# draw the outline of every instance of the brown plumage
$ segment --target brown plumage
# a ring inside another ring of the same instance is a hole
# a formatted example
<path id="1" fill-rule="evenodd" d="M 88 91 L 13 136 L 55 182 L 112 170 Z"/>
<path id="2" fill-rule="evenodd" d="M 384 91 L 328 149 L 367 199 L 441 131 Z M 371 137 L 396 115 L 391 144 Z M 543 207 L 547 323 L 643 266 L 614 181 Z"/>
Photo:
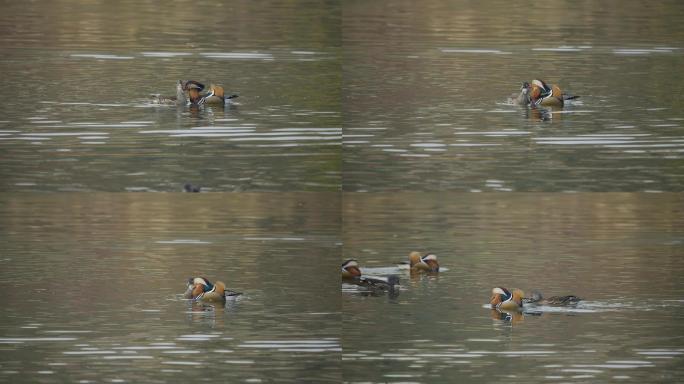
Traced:
<path id="1" fill-rule="evenodd" d="M 415 272 L 421 271 L 432 272 L 439 272 L 439 264 L 436 255 L 428 253 L 422 256 L 420 252 L 414 251 L 409 254 L 409 262 L 411 270 Z"/>
<path id="2" fill-rule="evenodd" d="M 496 287 L 492 289 L 492 296 L 490 300 L 490 304 L 492 308 L 496 309 L 509 310 L 518 310 L 522 308 L 523 302 L 524 292 L 518 289 L 514 289 L 511 291 L 505 288 L 501 287 Z"/>

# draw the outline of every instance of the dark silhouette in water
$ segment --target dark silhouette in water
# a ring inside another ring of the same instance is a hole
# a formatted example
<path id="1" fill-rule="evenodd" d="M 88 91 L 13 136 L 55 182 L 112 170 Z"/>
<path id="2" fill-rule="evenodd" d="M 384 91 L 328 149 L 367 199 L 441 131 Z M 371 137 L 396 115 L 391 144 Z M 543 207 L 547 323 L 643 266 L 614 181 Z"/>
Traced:
<path id="1" fill-rule="evenodd" d="M 193 184 L 187 183 L 184 186 L 184 192 L 191 192 L 196 193 L 200 192 L 201 188 L 202 187 L 191 185 Z"/>
<path id="2" fill-rule="evenodd" d="M 391 295 L 398 293 L 397 285 L 399 285 L 400 280 L 397 275 L 389 275 L 385 281 L 385 279 L 365 276 L 359 276 L 348 278 L 343 278 L 344 283 L 352 284 L 367 288 L 373 293 L 380 293 L 387 292 Z"/>

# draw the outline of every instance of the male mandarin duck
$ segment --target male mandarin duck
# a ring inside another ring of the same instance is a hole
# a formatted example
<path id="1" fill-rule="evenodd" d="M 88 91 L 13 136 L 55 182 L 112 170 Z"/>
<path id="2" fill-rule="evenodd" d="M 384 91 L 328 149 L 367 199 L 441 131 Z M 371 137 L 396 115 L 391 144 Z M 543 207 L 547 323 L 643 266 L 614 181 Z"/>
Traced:
<path id="1" fill-rule="evenodd" d="M 439 272 L 439 264 L 436 255 L 429 253 L 423 255 L 416 251 L 412 251 L 409 256 L 409 262 L 410 268 L 412 272 L 417 272 L 421 271 L 430 272 Z"/>
<path id="2" fill-rule="evenodd" d="M 514 102 L 521 105 L 542 106 L 552 106 L 561 107 L 564 105 L 564 101 L 577 98 L 580 96 L 573 96 L 563 93 L 557 85 L 549 85 L 542 80 L 534 79 L 531 83 L 523 82 L 520 92 L 516 97 L 512 98 Z"/>
<path id="3" fill-rule="evenodd" d="M 217 85 L 211 84 L 209 93 L 204 96 L 200 101 L 199 104 L 212 104 L 223 105 L 229 101 L 227 100 L 233 99 L 239 96 L 235 94 L 228 96 L 224 96 L 224 91 L 223 87 Z"/>
<path id="4" fill-rule="evenodd" d="M 496 287 L 492 289 L 492 296 L 490 300 L 490 304 L 492 309 L 511 310 L 518 310 L 522 308 L 523 304 L 524 292 L 518 289 L 514 289 L 511 291 L 505 288 L 501 287 Z"/>
<path id="5" fill-rule="evenodd" d="M 207 279 L 203 277 L 192 277 L 188 279 L 188 286 L 184 294 L 185 298 L 198 301 L 217 302 L 225 302 L 227 296 L 231 297 L 240 295 L 242 293 L 229 290 L 226 290 L 225 283 L 218 281 L 212 283 Z"/>
<path id="6" fill-rule="evenodd" d="M 356 279 L 360 278 L 361 274 L 361 269 L 360 271 L 359 265 L 357 261 L 353 259 L 350 259 L 345 261 L 342 265 L 341 271 L 343 279 Z"/>

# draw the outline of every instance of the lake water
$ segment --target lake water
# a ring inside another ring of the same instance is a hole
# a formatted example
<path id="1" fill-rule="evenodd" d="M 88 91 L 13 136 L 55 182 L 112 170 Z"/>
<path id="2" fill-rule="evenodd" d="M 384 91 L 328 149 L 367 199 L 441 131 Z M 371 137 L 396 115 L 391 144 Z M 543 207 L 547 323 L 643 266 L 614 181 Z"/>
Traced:
<path id="1" fill-rule="evenodd" d="M 69 2 L 5 4 L 0 22 L 1 71 L 17 85 L 0 109 L 0 149 L 3 159 L 1 191 L 179 191 L 186 181 L 203 186 L 207 191 L 283 190 L 330 191 L 339 189 L 341 137 L 339 47 L 339 15 L 332 3 L 312 2 L 308 6 L 267 1 L 256 7 L 249 2 L 203 5 L 187 1 L 163 4 L 124 1 L 113 4 L 77 4 Z M 177 79 L 190 79 L 223 85 L 228 93 L 240 94 L 232 106 L 197 109 L 153 105 L 148 101 L 151 93 L 174 95 Z"/>
<path id="2" fill-rule="evenodd" d="M 504 191 L 681 191 L 683 187 L 684 116 L 681 99 L 684 28 L 684 4 L 667 0 L 649 8 L 638 2 L 519 2 L 514 5 L 503 1 L 475 3 L 467 1 L 383 1 L 379 2 L 345 1 L 344 34 L 344 190 L 349 191 L 419 190 Z M 581 98 L 562 109 L 545 113 L 507 104 L 507 97 L 519 90 L 521 82 L 539 78 Z"/>
<path id="3" fill-rule="evenodd" d="M 340 382 L 340 299 L 337 267 L 341 249 L 339 235 L 340 201 L 325 193 L 275 194 L 168 194 L 162 200 L 152 194 L 59 193 L 30 195 L 0 194 L 1 231 L 0 288 L 4 292 L 0 320 L 0 382 L 169 382 L 193 380 L 198 375 L 225 382 Z M 202 274 L 212 280 L 220 280 L 243 295 L 223 306 L 194 304 L 181 297 L 188 277 Z"/>
<path id="4" fill-rule="evenodd" d="M 476 383 L 509 382 L 679 382 L 682 378 L 684 294 L 681 275 L 684 271 L 684 200 L 680 194 L 469 194 L 404 192 L 389 194 L 344 194 L 344 256 L 357 259 L 366 274 L 399 273 L 402 288 L 396 297 L 372 296 L 346 288 L 343 293 L 343 371 L 347 382 Z M 498 286 L 541 291 L 545 296 L 574 294 L 584 299 L 577 307 L 528 307 L 525 314 L 504 314 L 487 308 L 492 288 Z M 442 269 L 437 275 L 409 276 L 408 271 L 395 268 L 398 262 L 406 260 L 410 250 L 430 251 L 437 255 Z"/>
<path id="5" fill-rule="evenodd" d="M 0 107 L 0 305 L 0 382 L 173 382 L 177 381 L 407 383 L 462 382 L 684 382 L 682 313 L 684 149 L 683 76 L 684 2 L 667 0 L 646 4 L 635 1 L 516 2 L 424 1 L 238 1 L 110 2 L 60 0 L 48 2 L 5 2 L 0 15 L 0 70 L 5 80 L 5 97 Z M 531 307 L 522 314 L 493 313 L 486 305 L 493 286 L 540 290 L 547 295 L 577 294 L 586 300 L 574 308 Z M 161 106 L 150 103 L 150 94 L 173 95 L 179 78 L 219 84 L 240 97 L 224 107 Z M 529 109 L 509 104 L 508 97 L 533 78 L 541 78 L 581 97 L 560 109 Z M 339 261 L 354 257 L 369 275 L 400 274 L 402 287 L 393 294 L 373 294 L 339 283 Z M 187 278 L 200 274 L 245 294 L 223 306 L 199 305 L 180 298 Z M 397 265 L 412 250 L 436 252 L 443 267 L 439 275 L 412 277 Z M 202 187 L 202 194 L 180 194 L 185 182 Z"/>

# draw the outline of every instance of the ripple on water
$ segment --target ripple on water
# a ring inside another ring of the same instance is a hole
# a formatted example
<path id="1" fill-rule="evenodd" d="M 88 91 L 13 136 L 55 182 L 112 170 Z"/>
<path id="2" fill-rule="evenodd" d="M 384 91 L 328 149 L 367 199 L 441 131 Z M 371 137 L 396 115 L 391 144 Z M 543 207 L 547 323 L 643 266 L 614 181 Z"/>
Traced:
<path id="1" fill-rule="evenodd" d="M 212 244 L 212 242 L 207 241 L 203 240 L 193 239 L 174 239 L 172 240 L 160 240 L 155 242 L 155 243 L 162 244 L 192 244 L 190 245 L 199 244 Z"/>
<path id="2" fill-rule="evenodd" d="M 193 56 L 193 53 L 185 52 L 153 52 L 149 51 L 147 52 L 141 52 L 142 56 L 147 57 L 172 58 L 175 57 L 189 56 Z"/>
<path id="3" fill-rule="evenodd" d="M 132 56 L 121 56 L 113 54 L 108 54 L 85 53 L 81 54 L 73 54 L 69 55 L 72 57 L 79 58 L 92 58 L 102 60 L 127 60 L 134 59 L 134 57 Z"/>
<path id="4" fill-rule="evenodd" d="M 473 48 L 438 48 L 443 53 L 454 53 L 477 54 L 493 54 L 497 55 L 506 54 L 511 54 L 512 52 L 495 49 Z"/>
<path id="5" fill-rule="evenodd" d="M 72 341 L 79 340 L 75 337 L 9 337 L 11 338 L 2 337 L 0 340 L 0 344 L 17 344 L 39 342 L 51 342 Z"/>
<path id="6" fill-rule="evenodd" d="M 216 334 L 190 334 L 186 335 L 182 335 L 175 340 L 182 341 L 201 342 L 205 341 L 209 341 L 217 338 L 221 336 L 222 335 Z"/>
<path id="7" fill-rule="evenodd" d="M 201 52 L 200 55 L 207 58 L 217 59 L 232 60 L 258 60 L 269 61 L 274 60 L 274 56 L 270 53 L 248 52 Z"/>
<path id="8" fill-rule="evenodd" d="M 652 49 L 632 48 L 616 48 L 612 50 L 615 55 L 649 55 L 655 53 L 671 53 L 678 48 L 662 47 L 657 47 Z"/>
<path id="9" fill-rule="evenodd" d="M 328 351 L 333 352 L 337 352 L 341 351 L 341 347 L 337 339 L 318 339 L 314 340 L 308 339 L 302 339 L 298 340 L 265 340 L 245 341 L 237 346 L 240 348 L 273 349 L 282 352 L 302 352 L 309 353 L 324 352 Z"/>
<path id="10" fill-rule="evenodd" d="M 558 47 L 544 47 L 532 48 L 532 51 L 538 51 L 559 52 L 579 52 L 593 48 L 590 46 L 560 46 Z"/>

